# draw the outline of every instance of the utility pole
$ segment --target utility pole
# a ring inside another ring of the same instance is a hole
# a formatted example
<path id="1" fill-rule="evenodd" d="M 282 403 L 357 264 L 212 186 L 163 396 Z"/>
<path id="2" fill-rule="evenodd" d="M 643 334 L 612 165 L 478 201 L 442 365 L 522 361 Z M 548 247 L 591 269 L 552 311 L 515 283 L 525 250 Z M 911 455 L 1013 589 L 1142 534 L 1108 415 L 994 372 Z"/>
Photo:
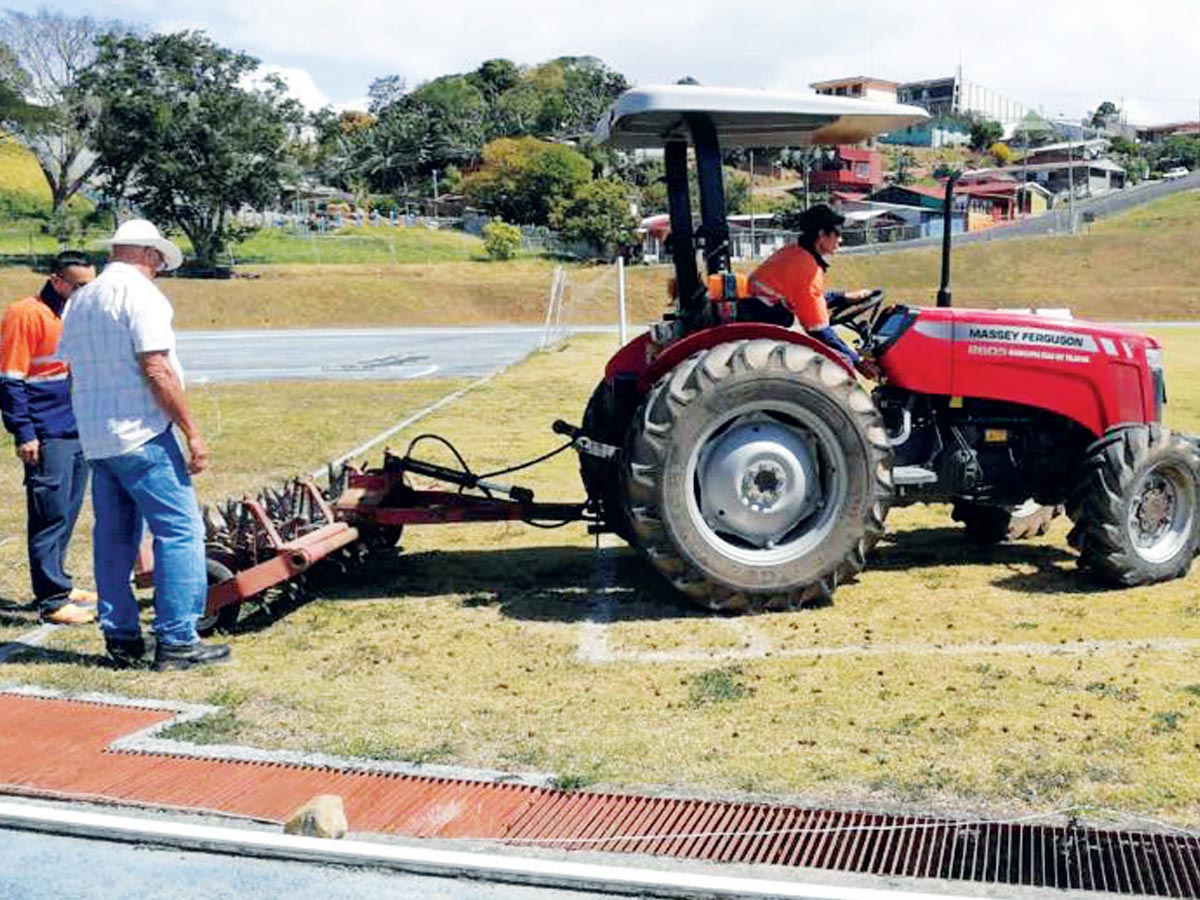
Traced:
<path id="1" fill-rule="evenodd" d="M 433 215 L 436 220 L 438 213 L 438 201 L 439 197 L 438 188 L 438 183 L 437 179 L 438 173 L 436 169 L 432 169 L 432 176 L 433 202 Z"/>
<path id="2" fill-rule="evenodd" d="M 1068 131 L 1068 168 L 1069 190 L 1068 204 L 1069 222 L 1069 233 L 1073 235 L 1075 231 L 1075 191 L 1073 173 L 1073 155 L 1072 157 L 1073 145 L 1072 140 Z"/>
<path id="3" fill-rule="evenodd" d="M 749 200 L 750 222 L 750 259 L 757 259 L 757 249 L 755 235 L 754 196 L 753 197 L 754 183 L 754 154 L 753 149 L 749 149 L 749 156 L 750 178 Z"/>

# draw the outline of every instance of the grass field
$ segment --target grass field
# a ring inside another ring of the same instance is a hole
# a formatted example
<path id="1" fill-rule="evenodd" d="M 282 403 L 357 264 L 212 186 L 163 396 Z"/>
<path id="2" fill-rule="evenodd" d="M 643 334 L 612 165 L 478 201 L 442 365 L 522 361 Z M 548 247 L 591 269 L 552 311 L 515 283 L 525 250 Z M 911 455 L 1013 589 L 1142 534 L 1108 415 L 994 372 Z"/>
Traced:
<path id="1" fill-rule="evenodd" d="M 1151 817 L 1194 826 L 1200 822 L 1200 569 L 1182 581 L 1129 591 L 1100 590 L 1077 574 L 1060 519 L 1046 538 L 983 549 L 964 543 L 942 507 L 895 510 L 888 535 L 867 572 L 822 609 L 744 618 L 710 617 L 679 603 L 630 552 L 614 545 L 598 557 L 581 525 L 547 531 L 516 525 L 425 527 L 405 534 L 403 555 L 376 563 L 356 578 L 327 577 L 306 605 L 277 609 L 273 622 L 249 609 L 233 637 L 235 662 L 219 669 L 161 675 L 112 671 L 97 665 L 101 639 L 88 629 L 58 631 L 49 649 L 19 656 L 2 677 L 52 686 L 217 702 L 231 713 L 190 733 L 199 739 L 394 759 L 554 771 L 565 784 L 649 785 L 691 791 L 797 798 L 815 803 L 1012 814 L 1074 810 L 1091 819 Z M 612 345 L 612 336 L 575 339 L 563 349 L 537 356 L 419 424 L 458 443 L 477 470 L 527 458 L 557 445 L 547 426 L 554 417 L 576 418 Z M 228 486 L 251 481 L 255 456 L 294 446 L 288 465 L 335 455 L 354 440 L 295 412 L 296 398 L 271 387 L 227 386 L 197 406 L 211 429 L 219 407 L 221 438 L 245 465 L 218 451 L 217 466 L 239 470 Z M 1180 429 L 1200 430 L 1200 332 L 1163 331 L 1172 399 L 1169 421 Z M 363 433 L 398 417 L 418 401 L 373 384 L 348 400 L 342 386 L 312 387 L 309 402 L 328 411 L 343 402 Z M 565 454 L 515 479 L 548 500 L 580 497 L 574 458 Z M 19 498 L 8 460 L 0 500 L 9 535 Z M 284 417 L 268 431 L 252 426 L 275 412 Z M 262 469 L 284 468 L 274 457 Z"/>

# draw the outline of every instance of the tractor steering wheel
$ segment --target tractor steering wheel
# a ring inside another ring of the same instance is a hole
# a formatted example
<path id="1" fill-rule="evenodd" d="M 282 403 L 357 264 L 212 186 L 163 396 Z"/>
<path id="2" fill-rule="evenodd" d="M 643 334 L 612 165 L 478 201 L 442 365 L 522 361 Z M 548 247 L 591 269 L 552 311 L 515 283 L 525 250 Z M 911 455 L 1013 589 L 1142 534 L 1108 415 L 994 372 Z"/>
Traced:
<path id="1" fill-rule="evenodd" d="M 856 331 L 860 331 L 864 325 L 873 321 L 885 297 L 885 292 L 881 289 L 874 289 L 867 298 L 854 302 L 839 310 L 830 318 L 830 324 L 834 326 L 843 325 L 851 328 Z M 856 321 L 868 313 L 872 313 L 866 324 Z"/>

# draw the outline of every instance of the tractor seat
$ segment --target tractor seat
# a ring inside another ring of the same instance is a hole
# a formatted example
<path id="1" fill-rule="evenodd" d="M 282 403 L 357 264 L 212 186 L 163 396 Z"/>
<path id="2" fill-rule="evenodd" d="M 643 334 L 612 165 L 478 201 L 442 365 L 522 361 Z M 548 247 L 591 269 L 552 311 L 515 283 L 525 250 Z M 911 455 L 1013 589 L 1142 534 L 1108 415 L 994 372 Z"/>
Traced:
<path id="1" fill-rule="evenodd" d="M 794 324 L 795 318 L 790 309 L 781 303 L 770 301 L 754 295 L 746 275 L 733 273 L 718 273 L 707 276 L 707 297 L 715 305 L 718 320 L 723 323 L 736 322 L 758 322 L 776 325 L 787 328 Z"/>

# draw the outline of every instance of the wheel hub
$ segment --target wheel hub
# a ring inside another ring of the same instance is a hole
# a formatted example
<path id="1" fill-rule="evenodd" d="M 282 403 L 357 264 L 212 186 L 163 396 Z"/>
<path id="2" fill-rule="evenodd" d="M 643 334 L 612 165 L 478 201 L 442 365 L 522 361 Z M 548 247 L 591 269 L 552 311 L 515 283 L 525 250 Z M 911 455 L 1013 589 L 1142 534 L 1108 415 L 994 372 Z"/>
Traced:
<path id="1" fill-rule="evenodd" d="M 701 511 L 706 522 L 716 531 L 734 536 L 756 547 L 770 547 L 821 505 L 822 492 L 816 459 L 809 443 L 795 430 L 772 420 L 748 420 L 735 423 L 708 446 L 699 461 L 696 474 Z"/>
<path id="2" fill-rule="evenodd" d="M 1137 522 L 1141 536 L 1145 539 L 1152 540 L 1158 536 L 1169 526 L 1172 519 L 1174 503 L 1173 493 L 1166 482 L 1156 478 L 1155 483 L 1148 485 L 1137 508 Z"/>

